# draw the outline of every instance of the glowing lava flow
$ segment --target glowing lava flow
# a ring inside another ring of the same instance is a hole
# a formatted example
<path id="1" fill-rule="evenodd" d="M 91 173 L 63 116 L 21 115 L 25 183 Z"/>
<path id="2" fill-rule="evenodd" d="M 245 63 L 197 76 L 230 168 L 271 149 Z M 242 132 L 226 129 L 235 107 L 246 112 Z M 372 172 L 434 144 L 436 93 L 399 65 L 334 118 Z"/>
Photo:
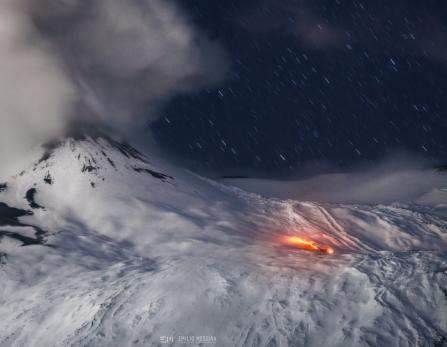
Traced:
<path id="1" fill-rule="evenodd" d="M 327 246 L 321 246 L 319 245 L 315 242 L 310 240 L 306 240 L 296 236 L 285 236 L 283 239 L 283 243 L 292 247 L 294 247 L 307 250 L 320 252 L 329 254 L 333 254 L 335 250 L 331 247 Z"/>

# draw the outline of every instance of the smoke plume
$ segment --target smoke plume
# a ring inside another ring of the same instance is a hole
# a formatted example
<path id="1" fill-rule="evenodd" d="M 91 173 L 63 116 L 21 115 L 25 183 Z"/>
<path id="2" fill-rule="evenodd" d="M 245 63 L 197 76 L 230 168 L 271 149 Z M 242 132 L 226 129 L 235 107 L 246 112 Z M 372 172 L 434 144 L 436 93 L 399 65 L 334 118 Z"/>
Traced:
<path id="1" fill-rule="evenodd" d="M 142 123 L 156 119 L 160 107 L 171 97 L 177 93 L 190 92 L 214 85 L 223 78 L 226 68 L 225 55 L 221 47 L 195 28 L 174 1 L 163 0 L 3 0 L 0 4 L 0 120 L 0 173 L 31 147 L 51 137 L 59 134 L 74 120 L 101 122 L 129 130 L 139 128 Z"/>

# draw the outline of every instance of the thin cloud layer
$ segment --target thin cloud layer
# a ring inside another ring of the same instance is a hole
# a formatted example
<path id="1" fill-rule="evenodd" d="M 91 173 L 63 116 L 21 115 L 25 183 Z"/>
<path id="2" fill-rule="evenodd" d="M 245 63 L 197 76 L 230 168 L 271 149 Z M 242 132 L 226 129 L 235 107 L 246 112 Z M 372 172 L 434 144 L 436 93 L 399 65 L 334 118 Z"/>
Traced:
<path id="1" fill-rule="evenodd" d="M 428 205 L 447 205 L 447 175 L 432 168 L 419 158 L 400 157 L 396 154 L 396 158 L 389 158 L 373 167 L 363 168 L 355 172 L 323 174 L 313 175 L 309 178 L 298 180 L 284 180 L 280 181 L 261 179 L 234 179 L 225 181 L 248 191 L 256 193 L 266 197 L 333 203 L 385 204 L 398 203 L 412 203 Z"/>
<path id="2" fill-rule="evenodd" d="M 248 6 L 236 19 L 236 23 L 250 34 L 255 35 L 263 35 L 270 34 L 283 36 L 296 40 L 303 48 L 311 50 L 351 50 L 357 48 L 372 53 L 382 54 L 386 53 L 398 56 L 417 56 L 425 58 L 437 63 L 447 63 L 447 27 L 444 20 L 447 10 L 447 5 L 440 1 L 434 0 L 424 2 L 396 0 L 392 2 L 386 1 L 380 1 L 362 4 L 356 2 L 348 3 L 302 0 L 285 0 L 281 1 L 263 0 L 253 5 Z"/>
<path id="3" fill-rule="evenodd" d="M 350 36 L 340 27 L 324 17 L 313 4 L 307 0 L 287 0 L 279 2 L 275 2 L 268 0 L 264 0 L 258 5 L 243 11 L 237 19 L 237 23 L 248 32 L 257 35 L 264 35 L 271 33 L 288 36 L 298 40 L 303 47 L 316 50 L 332 48 L 342 47 L 349 42 Z"/>

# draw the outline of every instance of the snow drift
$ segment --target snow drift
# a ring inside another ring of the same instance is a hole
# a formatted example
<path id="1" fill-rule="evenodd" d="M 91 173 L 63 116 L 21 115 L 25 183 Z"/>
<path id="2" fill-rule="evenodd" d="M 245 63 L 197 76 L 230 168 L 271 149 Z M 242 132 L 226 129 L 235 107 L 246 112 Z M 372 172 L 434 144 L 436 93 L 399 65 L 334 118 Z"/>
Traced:
<path id="1" fill-rule="evenodd" d="M 432 211 L 435 207 L 413 204 L 371 205 L 300 202 L 292 200 L 269 199 L 209 180 L 172 166 L 156 158 L 148 158 L 131 147 L 103 134 L 78 134 L 46 145 L 35 152 L 35 158 L 23 165 L 23 170 L 0 185 L 0 346 L 117 346 L 182 345 L 181 337 L 214 337 L 216 346 L 389 346 L 442 345 L 447 339 L 447 222 Z M 331 255 L 284 247 L 277 240 L 284 235 L 294 235 L 316 240 L 335 249 L 335 254 Z"/>

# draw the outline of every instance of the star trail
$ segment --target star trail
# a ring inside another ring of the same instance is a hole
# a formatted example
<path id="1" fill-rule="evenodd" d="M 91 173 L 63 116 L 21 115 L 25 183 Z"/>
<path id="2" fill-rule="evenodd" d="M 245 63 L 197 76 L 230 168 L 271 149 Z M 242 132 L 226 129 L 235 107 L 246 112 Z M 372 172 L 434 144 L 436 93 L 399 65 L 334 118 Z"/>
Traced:
<path id="1" fill-rule="evenodd" d="M 299 0 L 229 1 L 213 2 L 202 0 L 191 0 L 186 5 L 192 20 L 211 37 L 221 43 L 228 52 L 231 68 L 226 79 L 219 87 L 188 95 L 179 95 L 164 109 L 162 118 L 152 125 L 156 140 L 173 153 L 187 160 L 218 172 L 230 168 L 246 168 L 269 172 L 295 171 L 306 163 L 324 161 L 344 169 L 361 162 L 372 163 L 397 151 L 413 153 L 437 162 L 447 162 L 447 100 L 447 5 L 440 1 L 377 1 L 373 3 L 364 1 L 313 1 Z"/>

